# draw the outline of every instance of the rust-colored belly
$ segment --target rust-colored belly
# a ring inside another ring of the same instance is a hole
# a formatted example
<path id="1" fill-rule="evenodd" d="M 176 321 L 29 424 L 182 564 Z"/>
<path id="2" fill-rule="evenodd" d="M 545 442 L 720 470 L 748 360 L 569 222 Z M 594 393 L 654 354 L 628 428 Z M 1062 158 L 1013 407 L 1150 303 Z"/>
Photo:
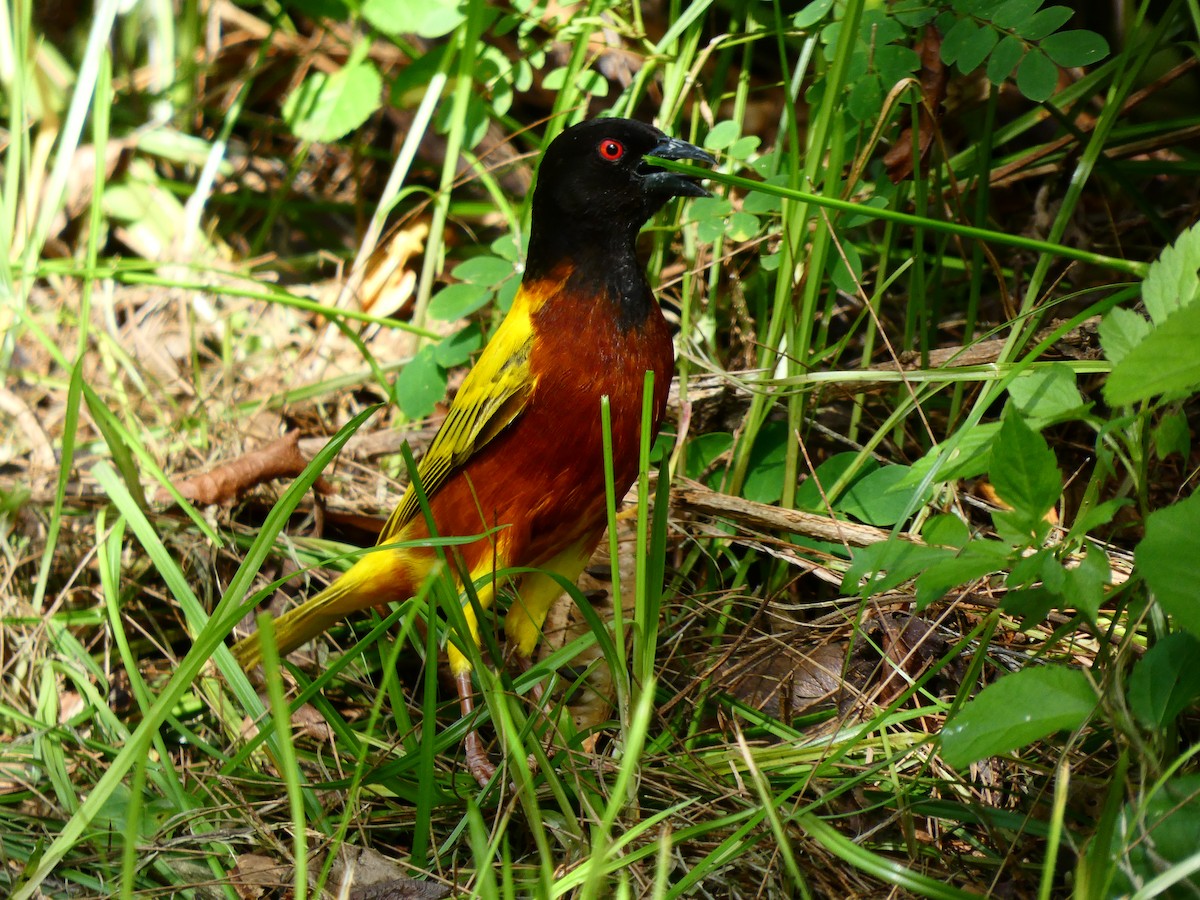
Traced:
<path id="1" fill-rule="evenodd" d="M 536 339 L 529 365 L 538 384 L 521 415 L 436 492 L 430 503 L 441 536 L 474 534 L 496 526 L 506 526 L 501 533 L 458 549 L 471 572 L 496 556 L 492 540 L 506 549 L 500 556 L 511 565 L 538 566 L 584 534 L 602 532 L 605 516 L 604 463 L 600 397 L 610 397 L 615 484 L 619 496 L 631 485 L 637 474 L 645 372 L 655 372 L 651 428 L 656 433 L 663 415 L 674 363 L 669 328 L 657 306 L 652 307 L 639 327 L 621 328 L 608 301 L 561 294 L 547 301 L 533 316 Z M 406 539 L 428 535 L 423 520 L 415 521 Z"/>

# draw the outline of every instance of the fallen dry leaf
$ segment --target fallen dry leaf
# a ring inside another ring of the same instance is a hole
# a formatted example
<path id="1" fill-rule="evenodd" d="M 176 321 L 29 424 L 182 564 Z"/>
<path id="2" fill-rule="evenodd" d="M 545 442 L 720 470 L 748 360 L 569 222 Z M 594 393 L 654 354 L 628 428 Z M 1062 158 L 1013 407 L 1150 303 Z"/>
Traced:
<path id="1" fill-rule="evenodd" d="M 362 282 L 357 291 L 359 306 L 363 311 L 382 318 L 393 316 L 400 312 L 412 298 L 417 281 L 417 271 L 409 262 L 422 253 L 430 230 L 427 223 L 418 221 L 406 228 L 398 228 L 385 237 L 382 243 L 367 260 Z"/>
<path id="2" fill-rule="evenodd" d="M 371 848 L 343 845 L 331 868 L 329 885 L 349 889 L 347 896 L 352 900 L 438 900 L 450 896 L 453 889 L 437 882 L 413 878 L 405 866 Z"/>
<path id="3" fill-rule="evenodd" d="M 264 855 L 250 853 L 238 856 L 236 864 L 229 874 L 230 882 L 241 900 L 256 900 L 275 895 L 278 889 L 289 884 L 291 868 Z"/>

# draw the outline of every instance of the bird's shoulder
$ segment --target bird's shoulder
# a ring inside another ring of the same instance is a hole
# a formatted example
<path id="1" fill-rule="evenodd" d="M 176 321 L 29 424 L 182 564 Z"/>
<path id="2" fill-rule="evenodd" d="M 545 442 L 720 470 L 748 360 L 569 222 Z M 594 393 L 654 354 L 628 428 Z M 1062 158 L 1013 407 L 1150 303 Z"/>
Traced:
<path id="1" fill-rule="evenodd" d="M 543 280 L 521 285 L 508 313 L 464 381 L 433 441 L 417 467 L 417 477 L 424 492 L 430 496 L 468 462 L 481 449 L 521 414 L 535 390 L 538 377 L 531 369 L 531 359 L 536 347 L 534 315 L 562 286 Z M 380 544 L 396 540 L 404 527 L 419 513 L 420 503 L 414 487 L 411 483 L 380 534 Z"/>

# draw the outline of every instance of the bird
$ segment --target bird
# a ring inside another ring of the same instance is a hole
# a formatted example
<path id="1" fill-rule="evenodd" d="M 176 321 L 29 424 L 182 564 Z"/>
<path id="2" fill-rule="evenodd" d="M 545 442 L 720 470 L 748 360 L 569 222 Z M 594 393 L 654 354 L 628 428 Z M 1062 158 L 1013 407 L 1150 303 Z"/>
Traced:
<path id="1" fill-rule="evenodd" d="M 537 168 L 523 278 L 509 310 L 465 379 L 415 474 L 430 507 L 428 517 L 411 483 L 381 531 L 376 550 L 365 554 L 331 585 L 274 621 L 279 652 L 289 653 L 355 612 L 414 596 L 438 559 L 436 548 L 419 545 L 432 537 L 480 537 L 447 549 L 456 582 L 473 581 L 480 609 L 486 609 L 505 585 L 500 573 L 515 567 L 536 570 L 512 577 L 507 585 L 514 598 L 504 621 L 509 653 L 527 662 L 535 650 L 548 609 L 564 591 L 556 576 L 575 583 L 603 535 L 607 523 L 601 397 L 610 399 L 612 473 L 619 498 L 637 478 L 645 375 L 654 373 L 650 425 L 655 434 L 663 419 L 674 362 L 673 338 L 635 249 L 639 231 L 670 199 L 709 196 L 697 177 L 657 168 L 651 158 L 715 165 L 712 155 L 645 122 L 612 117 L 586 120 L 562 130 L 548 145 Z M 472 664 L 461 648 L 447 640 L 447 656 L 464 720 L 473 714 Z M 475 729 L 464 737 L 464 763 L 484 787 L 496 772 Z M 261 662 L 261 643 L 254 633 L 232 647 L 237 661 L 247 672 Z M 480 644 L 475 607 L 464 599 L 463 612 L 473 642 Z"/>

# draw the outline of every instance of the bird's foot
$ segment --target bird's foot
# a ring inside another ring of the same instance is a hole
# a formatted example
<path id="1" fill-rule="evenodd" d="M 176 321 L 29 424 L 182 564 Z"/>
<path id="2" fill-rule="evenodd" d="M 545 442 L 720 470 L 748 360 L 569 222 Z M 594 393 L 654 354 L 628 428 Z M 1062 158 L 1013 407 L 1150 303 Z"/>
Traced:
<path id="1" fill-rule="evenodd" d="M 472 726 L 464 738 L 463 744 L 466 767 L 482 788 L 486 787 L 495 774 L 496 768 L 487 755 L 478 731 Z M 464 719 L 471 720 L 474 709 L 474 700 L 469 671 L 455 674 L 456 686 L 460 703 L 460 709 Z"/>
<path id="2" fill-rule="evenodd" d="M 481 787 L 486 787 L 491 781 L 496 772 L 496 766 L 489 758 L 483 746 L 482 741 L 477 731 L 471 729 L 464 738 L 464 745 L 465 763 L 468 770 Z"/>
<path id="3" fill-rule="evenodd" d="M 478 731 L 473 728 L 463 738 L 465 766 L 481 787 L 487 787 L 492 781 L 497 769 L 485 750 L 483 741 Z M 474 699 L 471 690 L 469 672 L 455 677 L 459 692 L 460 706 L 464 718 L 469 718 L 474 711 Z M 543 694 L 543 687 L 539 681 L 531 690 L 539 707 Z M 530 772 L 536 771 L 538 764 L 536 756 L 531 754 L 526 763 Z M 515 791 L 517 786 L 510 783 L 510 788 Z"/>

